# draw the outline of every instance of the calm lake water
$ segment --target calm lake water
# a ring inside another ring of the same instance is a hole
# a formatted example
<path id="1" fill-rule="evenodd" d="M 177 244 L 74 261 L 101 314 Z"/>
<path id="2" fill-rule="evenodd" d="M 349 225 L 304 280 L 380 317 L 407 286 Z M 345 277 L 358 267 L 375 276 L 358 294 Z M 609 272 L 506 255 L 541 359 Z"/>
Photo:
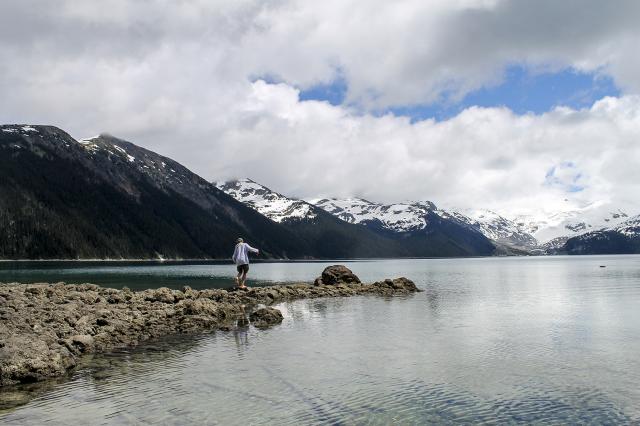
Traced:
<path id="1" fill-rule="evenodd" d="M 46 384 L 28 404 L 0 413 L 0 423 L 21 424 L 449 424 L 461 423 L 639 424 L 640 416 L 640 256 L 559 257 L 402 260 L 344 262 L 365 281 L 405 275 L 426 291 L 412 296 L 387 298 L 365 297 L 300 301 L 278 305 L 285 315 L 285 322 L 264 332 L 240 324 L 232 331 L 169 338 L 134 349 L 90 358 L 67 380 Z M 228 286 L 234 269 L 227 265 L 48 265 L 24 264 L 19 272 L 0 265 L 0 281 L 46 281 L 91 282 L 136 288 L 166 285 L 176 288 L 186 283 L 194 287 Z M 252 265 L 251 274 L 259 283 L 313 280 L 327 263 L 266 263 Z"/>

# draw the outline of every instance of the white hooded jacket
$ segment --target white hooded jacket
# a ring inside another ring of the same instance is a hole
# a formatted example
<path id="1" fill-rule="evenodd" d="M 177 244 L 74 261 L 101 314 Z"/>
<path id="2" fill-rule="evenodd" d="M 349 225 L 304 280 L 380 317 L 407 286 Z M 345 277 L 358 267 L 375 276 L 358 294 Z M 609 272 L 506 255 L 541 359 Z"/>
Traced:
<path id="1" fill-rule="evenodd" d="M 237 265 L 249 264 L 249 259 L 248 252 L 258 253 L 260 251 L 250 246 L 246 243 L 242 242 L 237 244 L 234 251 L 232 258 L 233 262 Z"/>

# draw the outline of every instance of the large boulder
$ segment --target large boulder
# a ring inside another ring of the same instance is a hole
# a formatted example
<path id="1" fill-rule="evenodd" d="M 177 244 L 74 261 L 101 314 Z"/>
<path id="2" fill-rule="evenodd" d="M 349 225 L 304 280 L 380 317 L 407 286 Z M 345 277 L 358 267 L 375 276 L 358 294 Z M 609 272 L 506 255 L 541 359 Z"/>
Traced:
<path id="1" fill-rule="evenodd" d="M 278 324 L 283 321 L 283 316 L 281 312 L 277 309 L 270 307 L 266 307 L 258 309 L 250 314 L 249 318 L 255 327 L 260 328 L 266 328 L 272 325 Z"/>
<path id="2" fill-rule="evenodd" d="M 349 284 L 354 284 L 361 283 L 360 279 L 349 269 L 343 265 L 333 265 L 325 268 L 320 276 L 314 282 L 315 285 L 326 285 Z"/>

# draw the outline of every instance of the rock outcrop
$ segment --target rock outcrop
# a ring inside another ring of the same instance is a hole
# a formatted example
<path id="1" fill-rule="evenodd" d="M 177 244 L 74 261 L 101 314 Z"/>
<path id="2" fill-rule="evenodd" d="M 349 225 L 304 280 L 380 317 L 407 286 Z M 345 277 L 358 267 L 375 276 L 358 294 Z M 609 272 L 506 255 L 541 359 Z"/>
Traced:
<path id="1" fill-rule="evenodd" d="M 420 290 L 406 277 L 369 284 L 362 283 L 345 267 L 344 273 L 327 275 L 340 277 L 344 280 L 332 281 L 331 285 L 294 284 L 255 288 L 245 291 L 232 291 L 213 289 L 197 291 L 187 287 L 177 291 L 164 288 L 134 292 L 128 289 L 117 290 L 90 284 L 76 285 L 58 284 L 0 284 L 0 386 L 40 381 L 44 379 L 63 375 L 75 366 L 81 354 L 107 351 L 117 347 L 134 346 L 142 341 L 170 334 L 189 333 L 218 329 L 227 329 L 235 320 L 246 319 L 246 312 L 250 312 L 250 321 L 257 327 L 262 328 L 282 322 L 282 314 L 275 308 L 267 307 L 251 312 L 252 307 L 305 298 L 340 297 L 369 294 L 378 295 L 409 294 Z"/>
<path id="2" fill-rule="evenodd" d="M 258 328 L 266 328 L 272 325 L 278 324 L 283 321 L 283 316 L 281 312 L 277 309 L 270 307 L 264 307 L 266 308 L 261 308 L 251 313 L 249 317 L 254 326 Z"/>
<path id="3" fill-rule="evenodd" d="M 387 279 L 383 281 L 374 283 L 371 285 L 377 287 L 376 293 L 383 295 L 392 295 L 396 293 L 407 293 L 418 292 L 420 291 L 417 287 L 414 282 L 404 277 L 393 279 Z"/>
<path id="4" fill-rule="evenodd" d="M 313 285 L 329 285 L 344 284 L 361 283 L 360 279 L 349 269 L 342 265 L 333 265 L 325 268 L 322 273 L 321 276 L 316 278 Z"/>

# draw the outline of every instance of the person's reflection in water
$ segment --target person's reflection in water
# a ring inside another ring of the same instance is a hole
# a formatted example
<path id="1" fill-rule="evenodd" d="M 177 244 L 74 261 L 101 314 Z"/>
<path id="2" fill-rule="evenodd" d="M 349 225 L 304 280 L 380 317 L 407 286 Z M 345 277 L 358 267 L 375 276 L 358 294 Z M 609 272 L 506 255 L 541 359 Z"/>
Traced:
<path id="1" fill-rule="evenodd" d="M 426 283 L 425 294 L 427 299 L 427 303 L 429 308 L 429 312 L 434 318 L 438 318 L 440 316 L 441 302 L 441 297 L 437 283 L 435 278 L 430 273 L 426 278 Z"/>
<path id="2" fill-rule="evenodd" d="M 237 347 L 239 355 L 242 356 L 244 348 L 248 347 L 248 337 L 249 325 L 250 323 L 247 315 L 244 309 L 245 305 L 241 305 L 242 312 L 240 316 L 239 316 L 233 329 L 233 332 Z"/>
<path id="3" fill-rule="evenodd" d="M 438 316 L 440 309 L 440 296 L 438 292 L 435 288 L 427 288 L 426 293 L 427 301 L 430 309 L 434 316 Z"/>

